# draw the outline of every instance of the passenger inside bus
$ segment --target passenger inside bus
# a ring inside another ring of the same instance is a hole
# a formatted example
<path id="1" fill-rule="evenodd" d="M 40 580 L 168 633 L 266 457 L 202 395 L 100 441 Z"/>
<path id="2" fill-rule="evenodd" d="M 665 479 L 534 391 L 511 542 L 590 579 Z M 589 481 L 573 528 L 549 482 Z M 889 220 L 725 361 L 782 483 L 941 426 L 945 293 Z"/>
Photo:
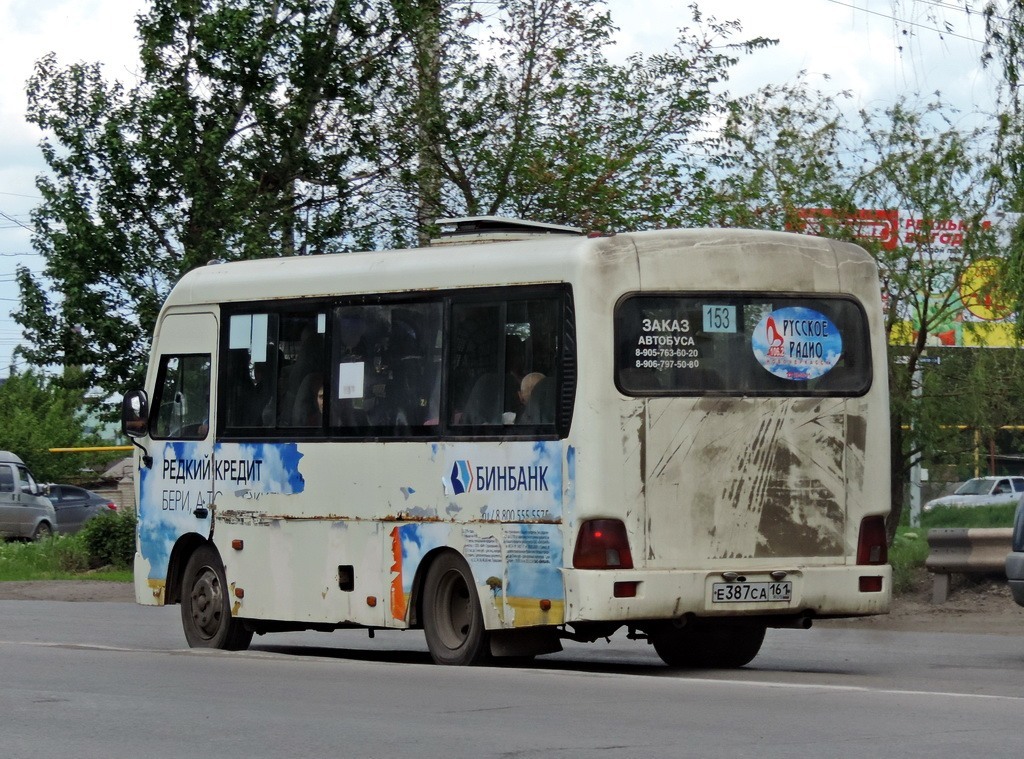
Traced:
<path id="1" fill-rule="evenodd" d="M 555 384 L 553 379 L 540 373 L 533 373 L 524 378 L 522 394 L 524 407 L 521 417 L 521 424 L 549 424 L 554 422 L 554 414 Z"/>
<path id="2" fill-rule="evenodd" d="M 318 373 L 311 373 L 304 379 L 300 385 L 292 417 L 294 426 L 309 427 L 321 427 L 323 418 L 323 382 L 322 375 Z"/>

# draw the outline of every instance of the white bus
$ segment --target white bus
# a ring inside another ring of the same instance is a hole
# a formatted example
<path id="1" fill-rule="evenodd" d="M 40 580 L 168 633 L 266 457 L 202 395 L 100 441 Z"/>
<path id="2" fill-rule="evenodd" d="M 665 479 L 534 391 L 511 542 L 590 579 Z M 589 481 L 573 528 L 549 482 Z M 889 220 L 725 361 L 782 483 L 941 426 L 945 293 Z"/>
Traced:
<path id="1" fill-rule="evenodd" d="M 884 518 L 888 511 L 889 448 L 887 380 L 879 282 L 873 258 L 853 244 L 794 234 L 722 229 L 655 231 L 593 237 L 572 229 L 489 218 L 456 220 L 446 243 L 423 249 L 270 259 L 204 266 L 185 275 L 167 299 L 156 325 L 146 387 L 124 396 L 124 428 L 137 444 L 139 521 L 134 587 L 140 604 L 179 604 L 189 645 L 243 650 L 254 634 L 303 629 L 423 629 L 432 659 L 443 664 L 475 664 L 491 656 L 525 657 L 560 650 L 562 638 L 592 642 L 624 627 L 674 667 L 737 667 L 757 656 L 767 627 L 808 627 L 814 619 L 886 613 L 891 595 Z"/>

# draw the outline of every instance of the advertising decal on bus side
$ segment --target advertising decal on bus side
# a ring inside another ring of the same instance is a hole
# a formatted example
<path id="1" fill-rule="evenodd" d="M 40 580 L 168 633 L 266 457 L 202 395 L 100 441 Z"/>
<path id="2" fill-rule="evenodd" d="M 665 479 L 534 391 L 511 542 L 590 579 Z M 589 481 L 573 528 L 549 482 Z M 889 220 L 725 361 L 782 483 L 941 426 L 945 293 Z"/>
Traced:
<path id="1" fill-rule="evenodd" d="M 464 508 L 462 501 L 478 505 L 483 520 L 542 522 L 556 521 L 562 518 L 562 469 L 563 445 L 561 441 L 510 441 L 498 446 L 485 446 L 458 443 L 441 446 L 444 475 L 442 479 L 445 494 L 456 501 L 460 511 Z"/>

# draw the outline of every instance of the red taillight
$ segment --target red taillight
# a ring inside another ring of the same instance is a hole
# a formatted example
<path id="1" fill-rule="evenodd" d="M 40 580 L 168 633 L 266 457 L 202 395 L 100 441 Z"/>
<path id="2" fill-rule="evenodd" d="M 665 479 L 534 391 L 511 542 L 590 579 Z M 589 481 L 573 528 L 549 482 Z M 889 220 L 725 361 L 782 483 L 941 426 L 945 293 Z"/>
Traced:
<path id="1" fill-rule="evenodd" d="M 860 528 L 857 553 L 857 565 L 879 565 L 887 563 L 887 538 L 884 518 L 880 516 L 872 516 L 863 518 Z"/>
<path id="2" fill-rule="evenodd" d="M 625 526 L 620 520 L 598 519 L 583 523 L 579 531 L 573 558 L 573 567 L 580 569 L 632 569 L 633 565 Z"/>
<path id="3" fill-rule="evenodd" d="M 116 511 L 119 509 L 118 508 L 116 504 L 112 502 L 108 502 L 106 507 L 110 510 Z"/>

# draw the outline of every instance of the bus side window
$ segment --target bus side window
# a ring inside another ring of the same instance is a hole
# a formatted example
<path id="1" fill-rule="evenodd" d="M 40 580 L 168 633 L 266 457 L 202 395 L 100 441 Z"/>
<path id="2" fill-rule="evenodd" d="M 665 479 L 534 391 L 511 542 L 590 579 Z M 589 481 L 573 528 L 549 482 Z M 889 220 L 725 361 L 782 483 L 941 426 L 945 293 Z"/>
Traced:
<path id="1" fill-rule="evenodd" d="M 165 439 L 200 440 L 206 437 L 209 429 L 211 360 L 209 355 L 166 355 L 161 358 L 154 404 L 156 415 L 153 437 Z"/>
<path id="2" fill-rule="evenodd" d="M 504 383 L 504 331 L 503 304 L 456 303 L 452 309 L 452 327 L 450 357 L 450 375 L 455 380 L 450 384 L 449 423 L 456 425 L 501 425 L 505 402 Z"/>
<path id="3" fill-rule="evenodd" d="M 442 304 L 438 302 L 397 306 L 390 309 L 390 322 L 385 361 L 387 376 L 384 403 L 387 409 L 388 420 L 396 434 L 438 424 L 440 373 Z"/>
<path id="4" fill-rule="evenodd" d="M 329 400 L 331 426 L 350 432 L 363 429 L 385 437 L 421 433 L 426 426 L 436 425 L 439 404 L 442 303 L 408 304 L 388 304 L 340 307 L 335 311 L 332 352 L 331 396 Z"/>
<path id="5" fill-rule="evenodd" d="M 321 422 L 316 419 L 315 390 L 311 389 L 317 378 L 322 378 L 324 369 L 326 317 L 317 312 L 280 316 L 280 343 L 283 359 L 279 361 L 277 387 L 277 427 L 321 427 Z"/>
<path id="6" fill-rule="evenodd" d="M 488 304 L 467 303 L 453 305 L 451 366 L 452 390 L 449 422 L 454 425 L 484 428 L 480 432 L 502 434 L 508 425 L 554 425 L 559 372 L 560 319 L 561 301 L 559 297 L 536 297 L 531 299 L 519 298 Z"/>

